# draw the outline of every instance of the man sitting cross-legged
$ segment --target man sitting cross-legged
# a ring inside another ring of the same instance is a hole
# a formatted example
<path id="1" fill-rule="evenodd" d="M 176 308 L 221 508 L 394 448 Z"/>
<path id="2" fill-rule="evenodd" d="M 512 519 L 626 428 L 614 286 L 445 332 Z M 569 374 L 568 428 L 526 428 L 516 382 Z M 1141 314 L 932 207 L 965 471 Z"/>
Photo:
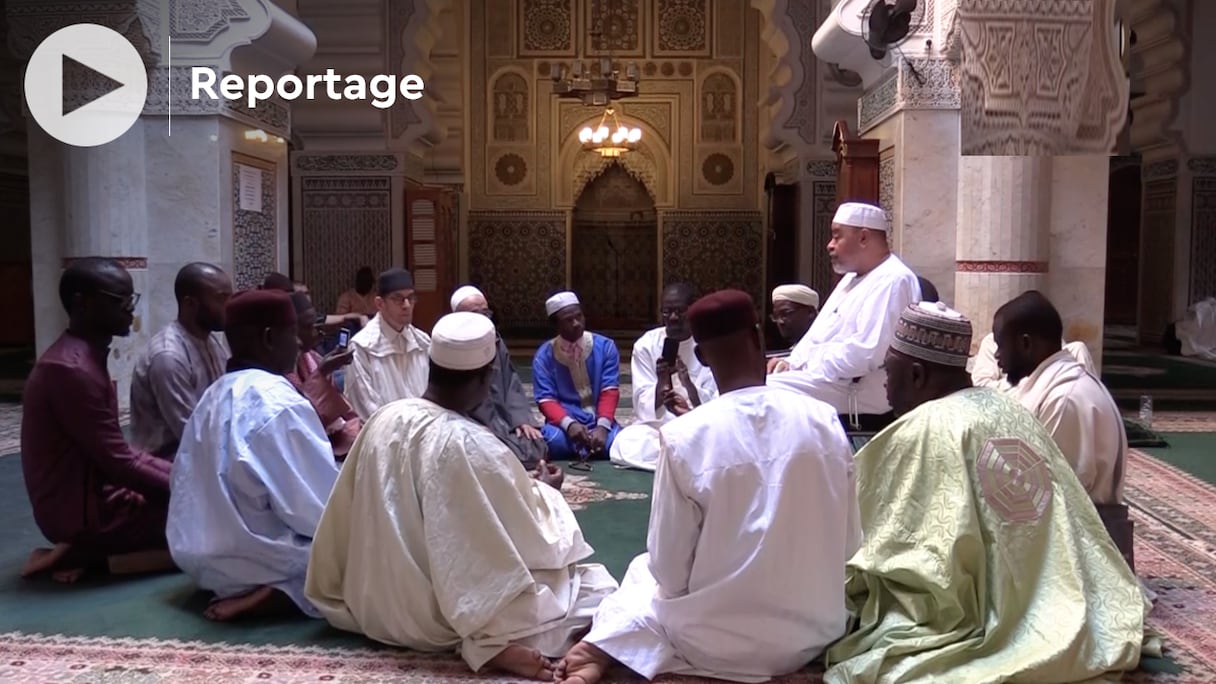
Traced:
<path id="1" fill-rule="evenodd" d="M 422 398 L 400 400 L 384 407 L 366 423 L 359 440 L 348 456 L 316 534 L 305 592 L 332 625 L 386 643 L 429 652 L 458 650 L 474 672 L 488 667 L 542 680 L 552 680 L 551 657 L 560 657 L 587 626 L 599 601 L 618 586 L 602 565 L 579 564 L 593 554 L 560 491 L 561 470 L 541 462 L 539 470 L 529 474 L 499 437 L 468 416 L 487 398 L 495 378 L 496 331 L 488 316 L 461 311 L 444 316 L 433 328 L 428 386 Z"/>
<path id="2" fill-rule="evenodd" d="M 175 455 L 182 431 L 201 395 L 223 372 L 229 353 L 219 333 L 223 328 L 223 310 L 232 293 L 231 279 L 221 268 L 207 263 L 190 263 L 179 270 L 174 283 L 174 291 L 178 309 L 177 319 L 153 336 L 137 359 L 133 370 L 130 391 L 130 408 L 132 441 L 141 448 L 171 460 Z"/>
<path id="3" fill-rule="evenodd" d="M 120 428 L 117 396 L 106 365 L 112 337 L 129 335 L 138 298 L 130 274 L 116 261 L 91 256 L 68 265 L 59 282 L 59 297 L 69 317 L 68 329 L 40 356 L 24 387 L 20 461 L 36 524 L 54 547 L 34 550 L 20 574 L 27 577 L 50 571 L 57 581 L 75 582 L 86 570 L 112 568 L 113 556 L 154 550 L 161 560 L 146 569 L 166 569 L 172 566 L 165 551 L 165 518 L 169 492 L 170 462 L 129 446 Z"/>
<path id="4" fill-rule="evenodd" d="M 675 283 L 666 287 L 661 298 L 663 326 L 647 331 L 635 342 L 630 360 L 635 423 L 621 430 L 610 449 L 610 459 L 614 464 L 652 471 L 656 468 L 658 450 L 655 432 L 659 426 L 685 414 L 717 396 L 717 389 L 711 371 L 699 362 L 694 353 L 694 345 L 687 320 L 687 311 L 695 299 L 691 285 Z M 677 345 L 670 361 L 663 356 L 669 345 Z"/>
<path id="5" fill-rule="evenodd" d="M 621 428 L 615 417 L 619 401 L 619 353 L 613 340 L 585 330 L 585 319 L 578 297 L 573 292 L 559 292 L 545 301 L 546 312 L 558 333 L 556 337 L 542 344 L 533 358 L 533 391 L 540 410 L 547 422 L 541 429 L 552 459 L 570 459 L 582 456 L 605 458 Z"/>
<path id="6" fill-rule="evenodd" d="M 827 651 L 826 683 L 941 681 L 959 682 L 1086 682 L 1112 671 L 1132 669 L 1138 664 L 1147 605 L 1135 577 L 1107 536 L 1087 494 L 1043 426 L 1009 395 L 985 388 L 973 388 L 965 367 L 971 342 L 971 323 L 942 304 L 920 304 L 904 310 L 885 361 L 889 399 L 899 418 L 856 454 L 857 485 L 864 536 L 863 546 L 849 562 L 846 589 L 859 623 L 854 631 Z"/>
<path id="7" fill-rule="evenodd" d="M 859 523 L 851 449 L 833 407 L 801 394 L 765 386 L 765 355 L 754 303 L 746 293 L 727 289 L 699 299 L 688 311 L 698 357 L 713 371 L 720 397 L 662 427 L 663 446 L 656 475 L 647 549 L 630 564 L 620 590 L 603 601 L 587 637 L 557 666 L 557 680 L 571 684 L 595 684 L 614 659 L 649 679 L 663 672 L 755 683 L 799 670 L 845 633 L 848 619 L 842 589 L 846 562 L 860 544 Z"/>
<path id="8" fill-rule="evenodd" d="M 996 311 L 993 323 L 994 336 L 998 347 L 997 362 L 1014 388 L 1012 395 L 1044 424 L 1093 501 L 1117 545 L 1130 563 L 1132 559 L 1132 532 L 1122 494 L 1128 447 L 1122 416 L 1113 398 L 1099 379 L 1060 344 L 1063 326 L 1059 313 L 1044 295 L 1033 289 L 1011 300 Z"/>
<path id="9" fill-rule="evenodd" d="M 533 413 L 529 397 L 524 393 L 522 381 L 511 360 L 509 350 L 499 335 L 497 339 L 495 366 L 497 370 L 489 397 L 469 415 L 495 433 L 512 451 L 527 468 L 534 468 L 546 455 L 546 445 Z M 492 313 L 483 292 L 470 285 L 466 285 L 457 289 L 449 300 L 453 311 L 468 311 L 486 316 L 493 321 Z"/>
<path id="10" fill-rule="evenodd" d="M 329 440 L 313 406 L 284 376 L 295 367 L 299 346 L 295 308 L 287 294 L 269 289 L 240 292 L 230 300 L 225 312 L 225 331 L 232 354 L 226 373 L 205 392 L 186 427 L 174 465 L 167 531 L 170 549 L 176 562 L 201 588 L 215 593 L 216 600 L 204 613 L 209 619 L 224 620 L 296 606 L 308 616 L 320 617 L 303 595 L 310 543 L 338 473 Z"/>

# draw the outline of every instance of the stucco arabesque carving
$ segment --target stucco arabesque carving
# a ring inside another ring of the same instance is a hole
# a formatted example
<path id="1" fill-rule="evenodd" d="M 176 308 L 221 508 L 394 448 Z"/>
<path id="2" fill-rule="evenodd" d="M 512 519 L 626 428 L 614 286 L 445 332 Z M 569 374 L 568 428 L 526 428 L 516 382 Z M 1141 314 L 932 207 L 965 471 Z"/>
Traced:
<path id="1" fill-rule="evenodd" d="M 417 74 L 427 85 L 436 70 L 430 54 L 442 35 L 441 15 L 452 7 L 452 0 L 391 0 L 387 5 L 391 13 L 395 6 L 408 3 L 414 6 L 402 29 L 390 31 L 390 68 L 400 75 Z M 448 131 L 439 123 L 436 98 L 425 90 L 419 100 L 400 100 L 389 114 L 391 143 L 394 149 L 406 149 L 419 157 L 430 147 L 442 143 Z"/>
<path id="2" fill-rule="evenodd" d="M 236 19 L 247 19 L 251 17 L 237 0 L 170 0 L 170 30 L 173 40 L 189 43 L 209 43 Z"/>
<path id="3" fill-rule="evenodd" d="M 889 117 L 902 110 L 952 110 L 960 108 L 961 101 L 959 84 L 960 74 L 959 65 L 951 60 L 938 58 L 909 58 L 897 60 L 895 69 L 881 81 L 865 93 L 858 101 L 858 134 L 863 135 Z"/>
<path id="4" fill-rule="evenodd" d="M 809 61 L 810 43 L 814 25 L 806 36 L 800 35 L 795 19 L 790 13 L 791 0 L 751 0 L 751 7 L 759 11 L 762 17 L 762 41 L 774 55 L 773 65 L 767 77 L 768 89 L 761 94 L 760 105 L 765 114 L 759 118 L 760 143 L 775 156 L 774 165 L 779 167 L 788 165 L 797 158 L 802 149 L 809 146 L 801 137 L 798 128 L 787 128 L 787 122 L 791 122 L 798 107 L 798 94 L 808 76 L 804 63 Z M 794 0 L 797 4 L 806 6 L 801 10 L 813 13 L 812 4 L 804 0 Z M 808 75 L 813 84 L 814 72 Z"/>
<path id="5" fill-rule="evenodd" d="M 160 11 L 155 0 L 117 0 L 106 2 L 57 2 L 53 0 L 6 0 L 6 13 L 9 26 L 8 47 L 11 53 L 22 60 L 28 60 L 38 45 L 50 34 L 69 25 L 81 23 L 93 23 L 111 28 L 126 37 L 137 49 L 147 64 L 157 63 L 161 55 Z"/>
<path id="6" fill-rule="evenodd" d="M 1128 0 L 1126 6 L 1127 16 L 1137 36 L 1137 43 L 1132 48 L 1132 77 L 1144 94 L 1132 101 L 1133 118 L 1130 134 L 1132 148 L 1140 153 L 1146 165 L 1158 160 L 1175 159 L 1186 152 L 1181 132 L 1173 127 L 1178 110 L 1179 100 L 1187 87 L 1187 66 L 1191 61 L 1188 46 L 1181 36 L 1183 31 L 1175 11 L 1167 0 Z"/>
<path id="7" fill-rule="evenodd" d="M 673 203 L 672 192 L 671 151 L 648 123 L 622 116 L 622 125 L 641 127 L 643 136 L 638 148 L 614 159 L 603 157 L 596 153 L 584 151 L 574 131 L 565 136 L 560 148 L 557 178 L 558 188 L 569 188 L 571 193 L 569 201 L 572 206 L 588 184 L 601 174 L 615 161 L 644 186 L 657 206 L 669 206 Z M 584 119 L 588 125 L 594 125 L 599 119 Z"/>
<path id="8" fill-rule="evenodd" d="M 1012 155 L 1110 153 L 1126 118 L 1128 85 L 1113 38 L 1115 3 L 1102 0 L 1067 0 L 1047 4 L 1038 0 L 959 0 L 957 20 L 961 45 L 962 135 L 961 143 L 963 154 Z"/>

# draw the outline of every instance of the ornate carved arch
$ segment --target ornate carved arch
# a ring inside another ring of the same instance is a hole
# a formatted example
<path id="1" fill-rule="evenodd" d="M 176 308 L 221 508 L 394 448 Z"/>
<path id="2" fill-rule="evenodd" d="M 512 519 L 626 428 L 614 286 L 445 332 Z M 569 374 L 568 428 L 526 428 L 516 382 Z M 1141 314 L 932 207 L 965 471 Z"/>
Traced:
<path id="1" fill-rule="evenodd" d="M 734 71 L 725 67 L 718 66 L 708 69 L 700 74 L 697 91 L 699 105 L 697 118 L 698 138 L 701 142 L 734 142 L 739 140 L 742 120 L 742 106 L 741 97 L 743 89 L 741 80 Z M 720 135 L 716 137 L 714 132 L 707 130 L 707 95 L 720 95 L 726 93 L 710 86 L 714 84 L 724 85 L 727 81 L 731 87 L 732 104 L 730 115 L 731 128 L 728 135 Z"/>
<path id="2" fill-rule="evenodd" d="M 389 65 L 400 74 L 417 74 L 426 85 L 436 70 L 430 54 L 442 35 L 441 15 L 452 7 L 454 0 L 430 0 L 426 2 L 411 2 L 407 0 L 388 0 L 389 24 Z M 448 132 L 439 124 L 436 97 L 425 96 L 412 102 L 401 97 L 389 113 L 390 131 L 393 139 L 408 141 L 419 151 L 442 143 Z"/>
<path id="3" fill-rule="evenodd" d="M 1132 101 L 1133 118 L 1130 133 L 1132 147 L 1140 152 L 1146 162 L 1173 157 L 1185 151 L 1181 131 L 1171 129 L 1177 114 L 1179 100 L 1188 87 L 1187 66 L 1190 62 L 1188 47 L 1182 38 L 1176 11 L 1164 0 L 1127 0 L 1125 6 L 1126 16 L 1137 37 L 1137 43 L 1132 48 L 1132 82 L 1142 87 L 1144 95 Z"/>
<path id="4" fill-rule="evenodd" d="M 656 130 L 647 123 L 625 116 L 620 116 L 623 125 L 640 128 L 644 133 L 637 149 L 627 153 L 616 159 L 625 170 L 645 187 L 657 206 L 673 206 L 675 178 L 672 169 L 672 153 Z M 578 138 L 578 132 L 584 126 L 597 124 L 601 117 L 597 114 L 578 124 L 571 133 L 561 142 L 554 179 L 554 197 L 557 206 L 573 206 L 579 196 L 590 182 L 603 173 L 613 160 L 583 150 Z"/>
<path id="5" fill-rule="evenodd" d="M 767 90 L 762 92 L 760 106 L 768 109 L 769 116 L 761 116 L 759 121 L 760 143 L 776 156 L 778 166 L 796 161 L 798 147 L 804 144 L 798 131 L 784 126 L 792 117 L 796 108 L 796 94 L 804 79 L 802 50 L 810 50 L 810 34 L 803 39 L 789 13 L 789 0 L 751 0 L 751 6 L 762 14 L 762 42 L 769 47 L 775 58 L 769 74 Z"/>
<path id="6" fill-rule="evenodd" d="M 489 87 L 488 100 L 486 104 L 486 125 L 489 139 L 494 142 L 528 142 L 534 138 L 533 134 L 535 115 L 533 109 L 535 105 L 532 90 L 533 78 L 523 69 L 517 66 L 505 66 L 492 73 L 486 82 Z M 507 140 L 499 136 L 498 125 L 503 122 L 497 121 L 497 104 L 496 99 L 500 94 L 499 87 L 508 83 L 522 83 L 523 91 L 525 95 L 523 104 L 527 127 L 524 137 L 517 140 Z"/>

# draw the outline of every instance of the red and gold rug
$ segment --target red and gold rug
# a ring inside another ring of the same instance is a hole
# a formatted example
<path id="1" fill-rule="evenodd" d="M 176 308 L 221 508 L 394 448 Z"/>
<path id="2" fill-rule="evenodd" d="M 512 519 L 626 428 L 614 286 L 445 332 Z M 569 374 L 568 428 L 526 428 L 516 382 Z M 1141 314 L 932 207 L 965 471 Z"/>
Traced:
<path id="1" fill-rule="evenodd" d="M 471 675 L 459 657 L 390 650 L 235 645 L 194 642 L 37 635 L 12 633 L 0 634 L 0 682 L 76 682 L 92 684 L 128 683 L 223 684 L 239 682 L 403 682 L 411 684 L 443 684 L 449 682 L 527 682 L 491 674 Z M 1164 637 L 1165 653 L 1182 671 L 1173 673 L 1138 671 L 1123 678 L 1131 682 L 1216 682 L 1216 544 L 1216 492 L 1214 488 L 1166 464 L 1133 450 L 1129 464 L 1126 492 L 1136 523 L 1136 561 L 1138 573 L 1158 596 L 1148 623 Z M 574 505 L 621 496 L 618 492 L 602 491 L 592 482 L 572 477 Z M 806 672 L 775 680 L 775 684 L 812 684 L 819 676 Z M 639 681 L 626 672 L 618 671 L 605 681 L 614 684 Z M 692 684 L 690 678 L 661 678 L 665 682 Z"/>

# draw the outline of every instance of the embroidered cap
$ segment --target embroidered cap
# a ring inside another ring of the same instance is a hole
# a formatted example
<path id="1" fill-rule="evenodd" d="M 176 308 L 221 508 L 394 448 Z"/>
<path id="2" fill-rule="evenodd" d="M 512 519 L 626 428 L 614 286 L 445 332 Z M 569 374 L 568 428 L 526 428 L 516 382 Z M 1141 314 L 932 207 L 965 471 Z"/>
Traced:
<path id="1" fill-rule="evenodd" d="M 898 320 L 891 348 L 910 357 L 945 366 L 965 367 L 969 358 L 973 331 L 971 323 L 965 316 L 940 302 L 931 303 L 923 302 L 907 307 Z"/>
<path id="2" fill-rule="evenodd" d="M 578 298 L 573 292 L 565 291 L 554 294 L 545 302 L 546 315 L 550 316 L 567 307 L 581 304 Z"/>
<path id="3" fill-rule="evenodd" d="M 780 301 L 787 301 L 815 308 L 819 307 L 820 299 L 817 292 L 805 285 L 799 284 L 787 284 L 776 287 L 772 292 L 771 299 L 774 304 Z"/>
<path id="4" fill-rule="evenodd" d="M 861 228 L 885 232 L 888 230 L 888 222 L 884 211 L 879 207 L 865 203 L 853 202 L 847 202 L 840 205 L 833 219 L 833 223 L 856 228 Z"/>
<path id="5" fill-rule="evenodd" d="M 472 312 L 457 312 L 442 316 L 432 329 L 429 356 L 432 362 L 441 367 L 453 370 L 477 370 L 490 364 L 495 358 L 497 351 L 496 332 L 493 324 L 488 317 Z"/>
<path id="6" fill-rule="evenodd" d="M 450 298 L 450 308 L 455 312 L 460 304 L 471 297 L 480 296 L 484 299 L 484 294 L 477 288 L 471 285 L 466 285 L 457 289 Z"/>

